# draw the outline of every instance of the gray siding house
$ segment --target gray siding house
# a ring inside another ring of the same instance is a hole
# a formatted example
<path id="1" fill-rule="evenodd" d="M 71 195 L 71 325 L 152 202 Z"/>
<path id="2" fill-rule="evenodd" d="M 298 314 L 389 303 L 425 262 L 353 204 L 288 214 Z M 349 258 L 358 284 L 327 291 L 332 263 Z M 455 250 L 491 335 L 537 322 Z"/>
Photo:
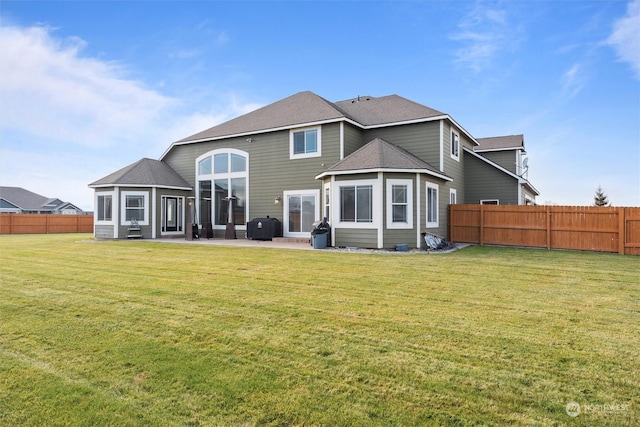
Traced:
<path id="1" fill-rule="evenodd" d="M 21 213 L 44 214 L 84 214 L 83 210 L 69 202 L 65 202 L 57 198 L 49 198 L 35 193 L 20 187 L 16 187 L 0 186 L 0 213 Z"/>
<path id="2" fill-rule="evenodd" d="M 471 150 L 465 148 L 465 155 L 469 158 L 465 174 L 465 185 L 467 192 L 464 203 L 475 204 L 534 204 L 538 192 L 528 180 L 528 161 L 525 157 L 524 135 L 512 135 L 477 139 L 478 145 Z"/>
<path id="3" fill-rule="evenodd" d="M 503 197 L 501 175 L 509 172 L 509 179 L 527 180 L 490 159 L 475 167 L 484 154 L 474 151 L 482 145 L 449 115 L 396 95 L 377 97 L 361 97 L 333 103 L 309 91 L 301 92 L 173 143 L 158 160 L 144 159 L 89 185 L 95 192 L 95 237 L 126 238 L 133 219 L 139 224 L 143 238 L 185 235 L 191 221 L 217 238 L 225 237 L 231 222 L 238 237 L 244 237 L 248 222 L 255 218 L 275 217 L 281 221 L 284 237 L 309 238 L 314 223 L 326 217 L 332 228 L 330 245 L 393 249 L 398 243 L 422 248 L 422 231 L 447 236 L 447 206 L 451 203 L 479 203 L 478 194 L 484 199 L 498 199 L 503 203 L 522 203 L 517 199 Z"/>

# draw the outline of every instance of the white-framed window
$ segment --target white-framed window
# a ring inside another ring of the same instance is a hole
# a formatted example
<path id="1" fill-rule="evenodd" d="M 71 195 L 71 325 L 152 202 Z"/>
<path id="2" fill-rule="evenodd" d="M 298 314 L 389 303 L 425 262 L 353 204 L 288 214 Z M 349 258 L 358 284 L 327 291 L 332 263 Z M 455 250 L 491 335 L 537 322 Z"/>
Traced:
<path id="1" fill-rule="evenodd" d="M 340 187 L 340 222 L 369 223 L 373 223 L 373 186 L 368 183 L 363 185 L 346 185 Z"/>
<path id="2" fill-rule="evenodd" d="M 482 199 L 481 201 L 480 199 L 480 204 L 497 205 L 499 205 L 499 199 Z"/>
<path id="3" fill-rule="evenodd" d="M 96 196 L 95 207 L 96 205 L 95 218 L 96 223 L 113 224 L 113 192 L 105 192 L 103 193 L 97 193 Z"/>
<path id="4" fill-rule="evenodd" d="M 290 131 L 290 159 L 317 157 L 321 156 L 321 127 L 312 127 L 314 128 L 295 129 Z"/>
<path id="5" fill-rule="evenodd" d="M 388 179 L 386 182 L 386 193 L 387 199 L 386 203 L 387 221 L 387 228 L 404 229 L 409 229 L 413 228 L 413 181 L 409 179 Z"/>
<path id="6" fill-rule="evenodd" d="M 341 228 L 360 229 L 374 229 L 382 226 L 382 203 L 383 183 L 381 179 L 364 179 L 360 180 L 334 181 L 331 188 L 332 192 L 331 196 L 332 208 L 332 227 Z"/>
<path id="7" fill-rule="evenodd" d="M 452 129 L 451 132 L 450 144 L 451 148 L 450 155 L 451 153 L 451 158 L 456 160 L 459 161 L 460 149 L 460 140 L 459 133 Z"/>
<path id="8" fill-rule="evenodd" d="M 197 221 L 204 227 L 209 225 L 217 229 L 224 229 L 229 221 L 234 224 L 240 229 L 246 228 L 248 210 L 249 160 L 248 153 L 235 149 L 217 149 L 204 154 L 196 159 L 197 203 Z"/>
<path id="9" fill-rule="evenodd" d="M 331 184 L 327 182 L 324 186 L 324 201 L 323 199 L 324 210 L 323 217 L 327 219 L 327 221 L 331 222 Z"/>
<path id="10" fill-rule="evenodd" d="M 438 227 L 439 223 L 438 185 L 432 183 L 426 182 L 426 221 L 425 228 L 431 228 Z"/>
<path id="11" fill-rule="evenodd" d="M 457 202 L 457 193 L 456 189 L 450 189 L 450 204 L 456 204 Z"/>
<path id="12" fill-rule="evenodd" d="M 133 220 L 137 221 L 139 225 L 149 225 L 149 192 L 129 191 L 122 191 L 121 196 L 121 224 L 126 225 L 130 224 Z"/>

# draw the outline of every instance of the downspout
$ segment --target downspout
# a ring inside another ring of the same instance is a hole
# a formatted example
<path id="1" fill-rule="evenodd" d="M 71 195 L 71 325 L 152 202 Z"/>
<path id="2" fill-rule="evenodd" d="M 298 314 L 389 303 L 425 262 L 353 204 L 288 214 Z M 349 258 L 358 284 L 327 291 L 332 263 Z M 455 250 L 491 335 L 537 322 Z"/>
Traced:
<path id="1" fill-rule="evenodd" d="M 120 189 L 117 185 L 114 188 L 114 197 L 112 210 L 114 207 L 115 209 L 113 221 L 114 223 L 113 236 L 114 240 L 119 238 L 119 227 L 121 215 L 120 209 L 121 209 L 119 201 Z"/>
<path id="2" fill-rule="evenodd" d="M 151 232 L 151 239 L 155 239 L 157 234 L 156 231 L 156 219 L 157 213 L 156 215 L 157 209 L 156 202 L 157 192 L 157 188 L 153 186 L 152 191 L 152 199 L 151 203 L 152 209 L 150 209 L 150 215 L 152 215 L 151 220 L 152 229 Z"/>
<path id="3" fill-rule="evenodd" d="M 444 173 L 444 121 L 440 120 L 439 144 L 440 148 L 440 161 L 439 170 Z"/>
<path id="4" fill-rule="evenodd" d="M 416 217 L 414 222 L 416 227 L 416 246 L 419 250 L 421 247 L 421 233 L 420 229 L 421 219 L 421 190 L 420 173 L 416 173 Z"/>
<path id="5" fill-rule="evenodd" d="M 342 120 L 340 123 L 340 155 L 339 157 L 341 161 L 344 157 L 344 123 Z"/>
<path id="6" fill-rule="evenodd" d="M 378 185 L 379 201 L 378 205 L 380 222 L 377 228 L 377 237 L 378 249 L 382 249 L 384 244 L 384 230 L 385 226 L 384 213 L 385 209 L 384 208 L 384 179 L 383 172 L 378 172 Z"/>
<path id="7" fill-rule="evenodd" d="M 331 213 L 330 211 L 331 219 L 333 220 L 334 224 L 338 222 L 338 215 L 336 207 L 338 203 L 333 201 L 338 200 L 334 194 L 335 184 L 335 175 L 331 175 L 330 178 L 330 201 L 329 199 Z M 336 242 L 336 229 L 337 228 L 333 227 L 331 233 L 331 246 L 335 248 Z"/>

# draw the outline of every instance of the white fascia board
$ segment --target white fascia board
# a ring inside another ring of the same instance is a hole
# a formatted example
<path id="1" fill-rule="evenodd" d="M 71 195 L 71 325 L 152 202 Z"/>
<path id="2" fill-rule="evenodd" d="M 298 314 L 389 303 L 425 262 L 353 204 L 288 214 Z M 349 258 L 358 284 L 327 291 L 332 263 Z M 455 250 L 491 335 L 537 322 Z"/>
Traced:
<path id="1" fill-rule="evenodd" d="M 380 124 L 370 125 L 358 125 L 363 129 L 370 130 L 368 129 L 373 129 L 404 125 L 421 123 L 425 122 L 438 121 L 443 119 L 447 119 L 447 118 L 451 120 L 448 115 L 442 115 L 436 116 L 431 117 L 414 119 L 405 121 L 393 122 Z"/>
<path id="2" fill-rule="evenodd" d="M 362 174 L 373 173 L 398 173 L 421 174 L 426 174 L 448 181 L 452 182 L 454 180 L 449 177 L 432 171 L 427 169 L 398 169 L 376 168 L 366 169 L 352 170 L 340 171 L 324 172 L 316 176 L 315 179 L 321 179 L 327 176 L 348 175 Z"/>
<path id="3" fill-rule="evenodd" d="M 334 119 L 324 120 L 304 123 L 294 124 L 284 126 L 253 131 L 244 132 L 214 137 L 197 139 L 172 143 L 169 147 L 161 156 L 159 159 L 161 162 L 164 158 L 171 150 L 175 146 L 186 145 L 198 143 L 222 140 L 226 139 L 256 135 L 273 132 L 308 127 L 319 126 L 325 124 L 329 124 L 344 121 L 346 121 L 356 125 L 358 124 L 350 120 L 343 118 L 336 118 Z"/>
<path id="4" fill-rule="evenodd" d="M 504 147 L 502 148 L 482 149 L 476 149 L 473 151 L 477 153 L 482 152 L 490 152 L 505 151 L 518 150 L 522 150 L 524 153 L 524 149 L 521 147 Z"/>
<path id="5" fill-rule="evenodd" d="M 458 123 L 448 114 L 436 116 L 425 118 L 421 118 L 412 120 L 397 122 L 365 126 L 360 126 L 364 129 L 372 129 L 403 125 L 420 123 L 436 121 L 443 120 L 449 120 L 453 124 L 466 136 L 477 146 L 479 145 L 475 138 L 463 127 Z"/>
<path id="6" fill-rule="evenodd" d="M 467 147 L 463 147 L 463 150 L 468 153 L 490 165 L 494 167 L 504 173 L 520 181 L 522 178 L 494 162 L 478 154 L 472 150 L 468 149 Z"/>
<path id="7" fill-rule="evenodd" d="M 539 192 L 529 181 L 522 178 L 520 182 L 520 184 L 526 185 L 530 190 L 538 196 L 541 194 Z"/>
<path id="8" fill-rule="evenodd" d="M 448 115 L 447 114 L 445 118 L 452 122 L 456 127 L 472 141 L 476 146 L 480 145 L 474 137 L 468 132 L 450 116 Z"/>
<path id="9" fill-rule="evenodd" d="M 25 210 L 25 209 L 20 206 L 19 206 L 15 203 L 10 201 L 3 197 L 0 197 L 0 200 L 3 200 L 8 203 L 15 207 L 16 209 Z"/>
<path id="10" fill-rule="evenodd" d="M 99 188 L 124 187 L 122 188 L 142 188 L 163 189 L 184 190 L 192 192 L 193 188 L 189 187 L 168 186 L 156 185 L 132 184 L 103 184 L 101 185 L 89 185 L 90 188 L 98 189 Z"/>
<path id="11" fill-rule="evenodd" d="M 464 150 L 470 154 L 490 165 L 494 167 L 504 173 L 512 177 L 517 180 L 519 184 L 526 184 L 531 187 L 532 190 L 537 191 L 529 182 L 529 181 L 519 176 L 486 158 L 472 151 L 465 147 Z"/>

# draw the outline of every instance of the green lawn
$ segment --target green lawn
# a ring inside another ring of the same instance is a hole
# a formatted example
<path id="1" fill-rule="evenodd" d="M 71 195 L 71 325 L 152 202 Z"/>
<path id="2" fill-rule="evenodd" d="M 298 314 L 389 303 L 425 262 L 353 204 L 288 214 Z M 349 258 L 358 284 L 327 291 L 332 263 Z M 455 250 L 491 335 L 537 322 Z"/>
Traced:
<path id="1" fill-rule="evenodd" d="M 142 241 L 93 242 L 89 235 L 34 235 L 30 236 L 0 236 L 0 425 L 150 425 L 328 425 L 335 426 L 404 425 L 640 425 L 640 257 L 606 254 L 484 247 L 472 247 L 449 254 L 368 254 L 154 243 Z M 581 405 L 581 415 L 567 416 L 566 405 L 573 400 Z"/>

